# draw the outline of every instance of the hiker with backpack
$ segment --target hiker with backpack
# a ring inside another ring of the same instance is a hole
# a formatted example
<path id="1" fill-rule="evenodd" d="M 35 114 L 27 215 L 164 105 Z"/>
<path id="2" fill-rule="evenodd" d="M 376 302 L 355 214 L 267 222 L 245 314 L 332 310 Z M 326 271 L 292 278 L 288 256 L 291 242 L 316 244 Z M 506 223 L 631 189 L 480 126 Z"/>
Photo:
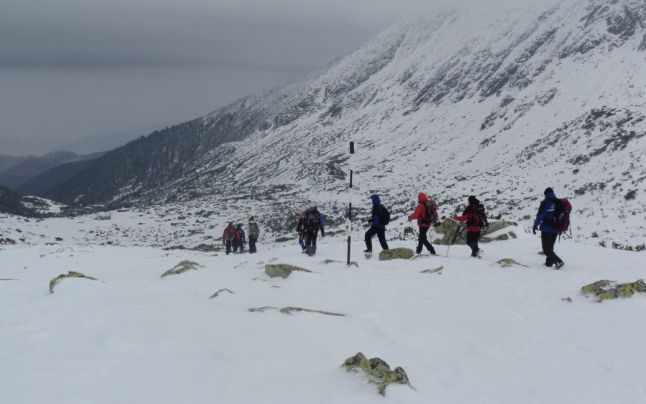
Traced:
<path id="1" fill-rule="evenodd" d="M 325 236 L 323 215 L 318 211 L 317 207 L 311 207 L 303 212 L 299 217 L 297 228 L 299 232 L 299 243 L 303 249 L 303 252 L 310 256 L 314 256 L 316 252 L 316 242 L 319 229 L 320 229 L 322 238 Z"/>
<path id="2" fill-rule="evenodd" d="M 388 250 L 389 248 L 385 236 L 386 225 L 390 222 L 390 213 L 382 204 L 381 206 L 380 198 L 377 194 L 373 194 L 371 197 L 373 207 L 372 208 L 372 214 L 368 221 L 370 224 L 370 228 L 365 234 L 365 239 L 366 249 L 363 253 L 372 253 L 372 237 L 376 234 L 380 243 L 382 250 Z"/>
<path id="3" fill-rule="evenodd" d="M 479 248 L 478 243 L 481 233 L 481 229 L 488 226 L 486 215 L 485 208 L 475 196 L 472 195 L 468 197 L 468 205 L 462 215 L 453 214 L 451 218 L 462 223 L 466 222 L 467 230 L 466 244 L 471 248 L 471 257 L 481 258 L 481 251 Z"/>
<path id="4" fill-rule="evenodd" d="M 416 220 L 419 228 L 418 244 L 415 253 L 420 254 L 424 246 L 425 246 L 431 255 L 437 255 L 434 248 L 427 238 L 427 233 L 430 227 L 438 218 L 436 206 L 433 201 L 429 199 L 425 193 L 421 192 L 418 195 L 418 204 L 412 214 L 408 216 L 408 221 Z"/>
<path id="5" fill-rule="evenodd" d="M 257 223 L 255 221 L 253 216 L 252 215 L 249 219 L 248 227 L 249 231 L 249 252 L 250 254 L 255 253 L 257 252 L 256 247 L 256 241 L 258 240 L 259 234 L 259 227 Z"/>
<path id="6" fill-rule="evenodd" d="M 237 233 L 237 236 L 234 240 L 234 252 L 238 252 L 238 248 L 239 249 L 239 253 L 244 253 L 244 247 L 246 243 L 246 238 L 245 233 L 242 227 L 242 223 L 238 223 L 235 229 Z"/>
<path id="7" fill-rule="evenodd" d="M 226 255 L 227 255 L 231 252 L 232 246 L 233 248 L 235 237 L 236 239 L 237 232 L 233 224 L 233 222 L 229 222 L 228 226 L 225 229 L 222 236 L 222 241 L 225 246 L 226 250 Z"/>
<path id="8" fill-rule="evenodd" d="M 567 199 L 558 199 L 555 194 L 552 188 L 549 187 L 544 190 L 544 199 L 541 203 L 532 230 L 534 235 L 539 228 L 541 232 L 541 237 L 542 249 L 546 257 L 545 266 L 552 267 L 559 270 L 565 263 L 555 254 L 554 247 L 558 236 L 566 231 L 569 226 L 569 216 L 571 209 L 571 205 Z"/>

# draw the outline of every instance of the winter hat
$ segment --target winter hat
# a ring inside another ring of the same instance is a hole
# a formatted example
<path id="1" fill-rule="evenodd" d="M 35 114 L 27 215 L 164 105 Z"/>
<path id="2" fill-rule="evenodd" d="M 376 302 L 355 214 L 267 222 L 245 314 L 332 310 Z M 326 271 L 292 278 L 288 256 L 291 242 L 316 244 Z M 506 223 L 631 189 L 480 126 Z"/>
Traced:
<path id="1" fill-rule="evenodd" d="M 233 226 L 233 222 L 229 222 L 229 226 Z"/>
<path id="2" fill-rule="evenodd" d="M 469 204 L 477 204 L 478 202 L 478 201 L 475 196 L 472 195 L 468 197 L 468 200 Z"/>
<path id="3" fill-rule="evenodd" d="M 418 201 L 421 203 L 425 203 L 428 199 L 427 195 L 425 193 L 421 192 L 418 195 Z"/>
<path id="4" fill-rule="evenodd" d="M 249 220 L 252 221 L 254 220 L 254 217 L 252 216 L 250 216 Z"/>
<path id="5" fill-rule="evenodd" d="M 545 189 L 544 194 L 544 195 L 551 194 L 549 193 L 553 194 L 554 192 L 552 188 L 550 187 L 549 187 Z"/>

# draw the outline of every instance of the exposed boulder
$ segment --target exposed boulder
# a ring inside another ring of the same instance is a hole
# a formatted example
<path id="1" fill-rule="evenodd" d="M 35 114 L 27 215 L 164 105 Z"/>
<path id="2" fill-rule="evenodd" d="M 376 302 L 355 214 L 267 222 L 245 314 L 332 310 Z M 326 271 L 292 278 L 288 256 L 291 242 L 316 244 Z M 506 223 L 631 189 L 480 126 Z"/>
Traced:
<path id="1" fill-rule="evenodd" d="M 265 264 L 265 273 L 270 277 L 277 277 L 286 278 L 294 271 L 299 271 L 304 272 L 311 273 L 312 271 L 299 267 L 287 264 Z"/>
<path id="2" fill-rule="evenodd" d="M 200 269 L 201 265 L 195 262 L 187 260 L 183 260 L 175 266 L 165 272 L 161 276 L 162 278 L 166 276 L 173 275 L 177 275 L 190 270 L 195 270 Z"/>
<path id="3" fill-rule="evenodd" d="M 447 245 L 452 242 L 454 237 L 456 238 L 453 244 L 466 244 L 466 233 L 465 226 L 461 223 L 448 218 L 433 228 L 435 232 L 442 234 L 442 238 L 435 239 L 432 244 Z M 518 225 L 516 223 L 504 221 L 489 221 L 489 227 L 482 229 L 481 234 L 480 242 L 487 243 L 496 240 L 500 241 L 509 239 L 509 237 L 516 238 L 516 235 L 511 232 L 493 238 L 485 236 L 491 234 L 505 228 Z M 456 231 L 458 232 L 457 237 L 456 236 Z"/>
<path id="4" fill-rule="evenodd" d="M 433 269 L 429 269 L 423 270 L 419 273 L 433 273 L 442 274 L 442 272 L 444 268 L 445 267 L 441 266 Z"/>
<path id="5" fill-rule="evenodd" d="M 230 294 L 235 294 L 234 292 L 227 288 L 224 288 L 217 291 L 212 295 L 211 294 L 210 299 L 212 299 L 218 297 L 220 293 L 224 292 L 228 292 Z"/>
<path id="6" fill-rule="evenodd" d="M 519 263 L 513 259 L 509 258 L 504 258 L 496 262 L 499 264 L 503 267 L 519 266 L 526 267 L 527 269 L 528 266 Z"/>
<path id="7" fill-rule="evenodd" d="M 636 281 L 631 283 L 617 284 L 616 282 L 607 280 L 600 280 L 592 283 L 581 288 L 581 293 L 585 295 L 592 295 L 596 296 L 599 302 L 604 300 L 629 297 L 637 293 L 646 293 L 646 284 L 642 278 Z"/>
<path id="8" fill-rule="evenodd" d="M 93 280 L 99 280 L 95 278 L 90 276 L 86 276 L 85 274 L 79 272 L 71 271 L 70 271 L 66 274 L 61 274 L 51 280 L 50 279 L 49 288 L 50 294 L 54 294 L 54 287 L 64 279 L 67 278 L 83 278 Z"/>
<path id="9" fill-rule="evenodd" d="M 360 352 L 355 355 L 345 360 L 342 366 L 348 371 L 362 372 L 366 374 L 371 382 L 377 384 L 378 391 L 381 395 L 385 395 L 385 389 L 390 383 L 406 384 L 411 386 L 407 375 L 403 368 L 397 367 L 392 371 L 389 365 L 381 359 L 376 357 L 369 359 Z"/>
<path id="10" fill-rule="evenodd" d="M 272 306 L 261 306 L 263 307 L 251 308 L 247 310 L 250 312 L 263 312 L 267 310 L 276 310 L 283 314 L 287 314 L 287 315 L 291 314 L 295 312 L 302 312 L 313 313 L 331 316 L 345 316 L 345 314 L 338 313 L 319 310 L 309 309 L 299 307 L 291 306 L 279 308 Z"/>
<path id="11" fill-rule="evenodd" d="M 411 259 L 415 255 L 413 250 L 408 248 L 392 248 L 394 249 L 382 250 L 379 255 L 379 260 L 381 261 L 397 259 Z"/>

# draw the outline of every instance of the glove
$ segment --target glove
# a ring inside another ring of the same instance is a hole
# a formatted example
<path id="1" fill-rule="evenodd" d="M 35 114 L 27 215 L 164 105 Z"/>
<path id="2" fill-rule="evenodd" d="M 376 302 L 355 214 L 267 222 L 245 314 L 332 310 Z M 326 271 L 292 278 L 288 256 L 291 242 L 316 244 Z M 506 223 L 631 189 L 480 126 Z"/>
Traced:
<path id="1" fill-rule="evenodd" d="M 532 230 L 532 231 L 535 236 L 537 229 L 537 228 L 535 225 Z"/>

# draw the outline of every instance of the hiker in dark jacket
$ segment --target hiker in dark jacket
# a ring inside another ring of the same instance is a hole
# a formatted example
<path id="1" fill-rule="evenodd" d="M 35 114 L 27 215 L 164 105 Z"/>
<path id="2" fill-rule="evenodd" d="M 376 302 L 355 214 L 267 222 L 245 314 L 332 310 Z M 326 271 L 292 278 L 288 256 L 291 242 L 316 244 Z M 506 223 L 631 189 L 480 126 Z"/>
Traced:
<path id="1" fill-rule="evenodd" d="M 376 193 L 370 197 L 372 201 L 372 214 L 369 222 L 371 226 L 365 234 L 365 240 L 366 248 L 365 253 L 372 253 L 372 237 L 376 234 L 383 250 L 388 250 L 389 248 L 385 236 L 385 230 L 386 226 L 381 221 L 383 208 L 380 202 L 380 198 Z"/>
<path id="2" fill-rule="evenodd" d="M 318 211 L 317 207 L 312 207 L 303 212 L 299 219 L 297 229 L 299 229 L 299 244 L 302 236 L 302 247 L 304 244 L 304 252 L 311 256 L 315 255 L 316 251 L 316 242 L 319 229 L 320 229 L 322 238 L 325 236 L 323 215 Z"/>
<path id="3" fill-rule="evenodd" d="M 246 243 L 246 236 L 244 231 L 242 227 L 242 223 L 239 223 L 236 227 L 235 229 L 237 233 L 237 237 L 234 241 L 234 252 L 238 252 L 238 248 L 240 253 L 244 253 L 244 247 Z"/>
<path id="4" fill-rule="evenodd" d="M 252 215 L 249 219 L 248 227 L 249 231 L 249 253 L 255 253 L 257 252 L 256 247 L 256 243 L 258 239 L 259 235 L 259 227 L 253 216 Z"/>
<path id="5" fill-rule="evenodd" d="M 420 254 L 424 246 L 434 256 L 436 253 L 432 245 L 427 238 L 427 233 L 431 225 L 430 221 L 425 220 L 428 216 L 426 204 L 428 198 L 425 193 L 422 192 L 418 194 L 418 204 L 414 212 L 408 216 L 408 221 L 417 220 L 419 229 L 418 244 L 416 251 L 417 254 Z"/>
<path id="6" fill-rule="evenodd" d="M 233 224 L 233 222 L 230 222 L 228 226 L 225 229 L 222 236 L 222 241 L 226 248 L 226 252 L 227 256 L 230 253 L 233 246 L 234 241 L 236 237 L 236 230 Z"/>
<path id="7" fill-rule="evenodd" d="M 481 226 L 478 224 L 485 224 L 480 221 L 484 220 L 478 213 L 478 207 L 480 203 L 475 196 L 468 196 L 468 205 L 461 216 L 453 214 L 452 218 L 457 221 L 462 222 L 466 222 L 467 226 L 467 233 L 466 244 L 472 249 L 471 257 L 481 258 L 478 243 L 481 233 Z"/>
<path id="8" fill-rule="evenodd" d="M 546 257 L 545 265 L 549 267 L 554 265 L 556 269 L 560 269 L 565 263 L 554 253 L 554 247 L 559 233 L 556 227 L 556 204 L 557 198 L 552 188 L 548 187 L 544 192 L 545 199 L 541 202 L 533 227 L 533 235 L 539 228 L 541 232 L 542 249 Z"/>

